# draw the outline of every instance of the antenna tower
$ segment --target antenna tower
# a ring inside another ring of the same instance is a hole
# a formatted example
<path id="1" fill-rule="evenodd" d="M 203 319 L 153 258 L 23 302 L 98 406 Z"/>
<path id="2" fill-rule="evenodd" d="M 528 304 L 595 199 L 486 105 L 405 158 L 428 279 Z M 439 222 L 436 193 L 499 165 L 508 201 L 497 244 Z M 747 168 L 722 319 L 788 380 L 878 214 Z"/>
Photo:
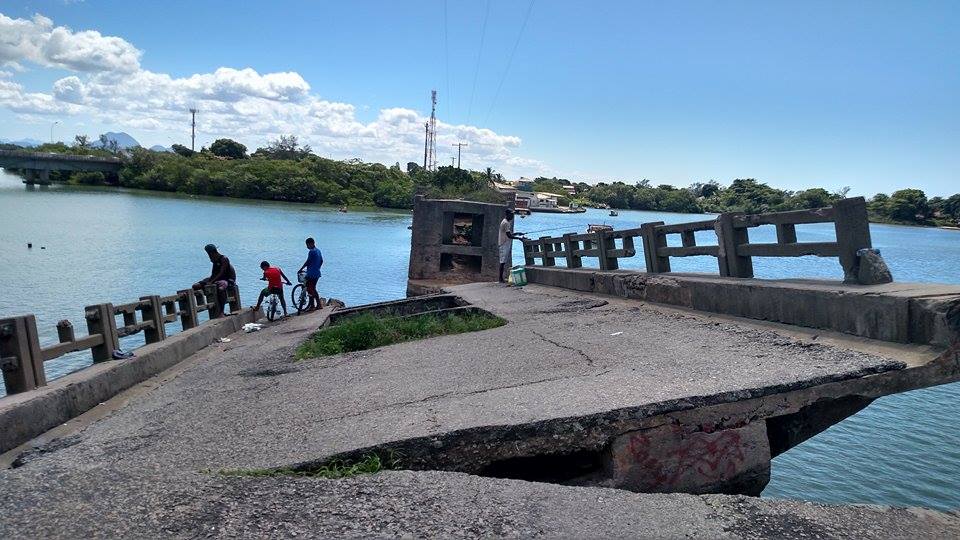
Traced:
<path id="1" fill-rule="evenodd" d="M 191 151 L 195 151 L 195 129 L 196 125 L 195 118 L 197 112 L 197 108 L 191 108 L 190 111 L 192 116 L 191 127 Z"/>
<path id="2" fill-rule="evenodd" d="M 432 90 L 431 94 L 432 100 L 432 107 L 431 116 L 426 128 L 426 143 L 427 149 L 425 163 L 425 168 L 429 171 L 436 171 L 437 167 L 436 142 L 436 112 L 437 94 L 436 90 Z"/>

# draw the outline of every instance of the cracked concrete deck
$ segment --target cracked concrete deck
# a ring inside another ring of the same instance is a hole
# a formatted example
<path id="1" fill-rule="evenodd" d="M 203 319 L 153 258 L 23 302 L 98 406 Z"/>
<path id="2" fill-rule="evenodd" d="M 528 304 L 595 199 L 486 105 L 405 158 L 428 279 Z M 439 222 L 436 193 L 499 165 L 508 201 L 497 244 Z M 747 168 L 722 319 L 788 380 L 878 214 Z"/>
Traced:
<path id="1" fill-rule="evenodd" d="M 0 472 L 0 536 L 129 535 L 286 535 L 291 529 L 323 536 L 333 534 L 551 535 L 668 536 L 754 537 L 799 535 L 808 525 L 828 536 L 846 533 L 878 537 L 937 535 L 960 530 L 956 516 L 924 511 L 842 507 L 823 508 L 795 503 L 720 496 L 640 495 L 602 488 L 584 488 L 490 479 L 441 472 L 394 472 L 348 480 L 222 478 L 214 472 L 222 469 L 285 466 L 385 443 L 464 432 L 480 438 L 490 427 L 536 426 L 614 412 L 619 417 L 637 417 L 709 403 L 711 399 L 734 399 L 905 368 L 905 363 L 879 355 L 803 341 L 765 327 L 544 287 L 508 288 L 487 283 L 455 287 L 457 294 L 508 319 L 509 324 L 489 331 L 438 338 L 296 363 L 291 352 L 319 324 L 319 315 L 296 318 L 206 349 L 184 363 L 178 376 L 132 399 L 104 418 L 22 460 L 22 467 Z"/>

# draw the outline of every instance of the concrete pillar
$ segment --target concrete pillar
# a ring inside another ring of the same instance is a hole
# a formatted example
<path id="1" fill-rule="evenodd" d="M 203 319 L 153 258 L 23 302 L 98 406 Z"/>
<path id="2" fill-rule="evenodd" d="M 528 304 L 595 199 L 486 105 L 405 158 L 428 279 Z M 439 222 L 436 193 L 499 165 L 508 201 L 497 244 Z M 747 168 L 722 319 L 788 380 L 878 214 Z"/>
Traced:
<path id="1" fill-rule="evenodd" d="M 747 228 L 734 228 L 733 223 L 734 213 L 725 213 L 718 216 L 715 226 L 718 241 L 720 256 L 726 263 L 727 273 L 722 275 L 747 278 L 753 277 L 752 258 L 737 255 L 736 246 L 749 243 L 749 237 Z"/>
<path id="2" fill-rule="evenodd" d="M 610 472 L 612 486 L 637 492 L 654 493 L 718 493 L 759 495 L 769 480 L 771 457 L 765 422 L 761 420 L 749 423 L 741 427 L 720 430 L 708 429 L 704 426 L 686 426 L 673 424 L 627 433 L 616 438 L 611 444 L 607 467 Z"/>
<path id="3" fill-rule="evenodd" d="M 839 250 L 839 259 L 844 272 L 844 283 L 857 283 L 858 269 L 858 259 L 857 252 L 862 249 L 872 247 L 866 203 L 863 197 L 856 197 L 840 200 L 834 206 L 834 217 L 836 237 Z"/>
<path id="4" fill-rule="evenodd" d="M 0 364 L 7 393 L 12 394 L 31 390 L 46 384 L 43 362 L 38 336 L 35 317 L 30 315 L 0 319 Z"/>
<path id="5" fill-rule="evenodd" d="M 580 242 L 572 240 L 572 237 L 577 233 L 567 233 L 563 235 L 564 248 L 566 255 L 566 264 L 568 268 L 582 268 L 582 257 L 581 257 L 573 253 L 579 249 Z"/>
<path id="6" fill-rule="evenodd" d="M 641 225 L 641 235 L 644 251 L 646 270 L 649 273 L 656 273 L 667 272 L 671 271 L 669 257 L 662 257 L 657 254 L 658 247 L 666 247 L 666 235 L 657 232 L 657 227 L 663 225 L 663 222 L 650 222 Z"/>
<path id="7" fill-rule="evenodd" d="M 145 341 L 147 344 L 159 342 L 166 338 L 165 326 L 163 318 L 163 307 L 160 301 L 159 295 L 150 295 L 140 297 L 141 302 L 146 302 L 141 311 L 143 321 L 150 321 L 155 327 L 144 329 Z"/>
<path id="8" fill-rule="evenodd" d="M 208 313 L 210 319 L 215 319 L 223 316 L 222 305 L 220 302 L 217 285 L 209 284 L 204 287 L 204 291 L 205 302 L 210 305 Z"/>
<path id="9" fill-rule="evenodd" d="M 618 269 L 618 262 L 616 257 L 613 257 L 607 254 L 615 248 L 615 240 L 609 235 L 609 231 L 598 231 L 595 233 L 599 254 L 599 266 L 601 270 L 614 270 Z"/>
<path id="10" fill-rule="evenodd" d="M 103 343 L 90 349 L 95 363 L 112 359 L 113 350 L 119 349 L 119 340 L 114 313 L 113 303 L 105 303 L 85 307 L 85 315 L 89 335 L 101 334 L 103 338 Z"/>
<path id="11" fill-rule="evenodd" d="M 60 343 L 70 343 L 75 341 L 75 333 L 72 324 L 69 320 L 62 320 L 57 323 L 58 338 Z"/>
<path id="12" fill-rule="evenodd" d="M 39 183 L 42 185 L 50 185 L 50 170 L 46 169 L 39 169 Z"/>
<path id="13" fill-rule="evenodd" d="M 531 266 L 535 264 L 535 260 L 532 256 L 533 252 L 533 247 L 534 245 L 532 240 L 523 239 L 522 242 L 524 253 L 525 265 Z"/>
<path id="14" fill-rule="evenodd" d="M 234 284 L 228 288 L 228 293 L 230 312 L 232 314 L 238 313 L 242 308 L 239 287 L 235 284 Z"/>
<path id="15" fill-rule="evenodd" d="M 177 291 L 178 299 L 178 306 L 180 313 L 180 319 L 183 330 L 185 330 L 196 327 L 198 324 L 197 305 L 195 293 L 194 289 L 187 289 Z"/>
<path id="16" fill-rule="evenodd" d="M 543 255 L 542 261 L 542 265 L 548 267 L 555 266 L 555 257 L 547 257 L 547 252 L 552 250 L 553 245 L 550 241 L 548 243 L 549 237 L 545 236 L 539 238 L 540 249 Z"/>

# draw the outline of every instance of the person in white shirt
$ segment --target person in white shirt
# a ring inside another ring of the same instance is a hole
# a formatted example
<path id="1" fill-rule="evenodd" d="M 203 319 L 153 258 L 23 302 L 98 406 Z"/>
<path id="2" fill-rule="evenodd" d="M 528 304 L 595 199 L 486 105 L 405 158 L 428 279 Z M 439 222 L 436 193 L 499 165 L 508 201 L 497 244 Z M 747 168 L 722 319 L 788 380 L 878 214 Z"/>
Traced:
<path id="1" fill-rule="evenodd" d="M 512 241 L 523 237 L 525 233 L 513 232 L 513 226 L 514 212 L 507 208 L 504 219 L 500 222 L 498 239 L 499 251 L 499 263 L 500 261 L 498 280 L 501 284 L 507 282 L 504 273 L 505 267 L 510 267 L 512 264 Z"/>

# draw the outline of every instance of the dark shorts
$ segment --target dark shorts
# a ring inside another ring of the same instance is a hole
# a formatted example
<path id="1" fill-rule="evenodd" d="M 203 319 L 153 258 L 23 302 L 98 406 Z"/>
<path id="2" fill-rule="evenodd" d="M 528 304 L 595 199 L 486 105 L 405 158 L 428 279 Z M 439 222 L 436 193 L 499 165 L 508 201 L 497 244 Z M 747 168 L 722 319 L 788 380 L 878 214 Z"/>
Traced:
<path id="1" fill-rule="evenodd" d="M 313 278 L 307 277 L 304 284 L 308 292 L 313 295 L 317 294 L 316 284 L 317 285 L 319 278 Z"/>
<path id="2" fill-rule="evenodd" d="M 276 294 L 282 298 L 283 296 L 283 287 L 267 287 L 262 290 L 263 296 L 267 296 L 271 294 Z"/>

